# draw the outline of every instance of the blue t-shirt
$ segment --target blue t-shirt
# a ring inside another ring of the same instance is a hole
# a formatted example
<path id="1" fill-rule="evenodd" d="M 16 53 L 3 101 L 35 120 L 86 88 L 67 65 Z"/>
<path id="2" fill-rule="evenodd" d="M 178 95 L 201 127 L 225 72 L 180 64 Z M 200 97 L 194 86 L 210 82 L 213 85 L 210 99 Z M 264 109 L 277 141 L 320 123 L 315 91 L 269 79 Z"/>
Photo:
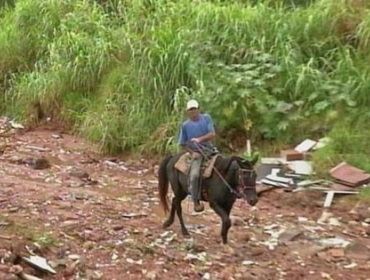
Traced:
<path id="1" fill-rule="evenodd" d="M 195 144 L 189 142 L 193 138 L 197 138 L 207 134 L 215 131 L 212 119 L 209 114 L 200 114 L 198 120 L 194 121 L 189 119 L 184 122 L 181 127 L 179 139 L 179 145 L 187 145 L 190 149 L 198 150 Z M 198 144 L 204 147 L 211 148 L 214 146 L 208 141 Z"/>

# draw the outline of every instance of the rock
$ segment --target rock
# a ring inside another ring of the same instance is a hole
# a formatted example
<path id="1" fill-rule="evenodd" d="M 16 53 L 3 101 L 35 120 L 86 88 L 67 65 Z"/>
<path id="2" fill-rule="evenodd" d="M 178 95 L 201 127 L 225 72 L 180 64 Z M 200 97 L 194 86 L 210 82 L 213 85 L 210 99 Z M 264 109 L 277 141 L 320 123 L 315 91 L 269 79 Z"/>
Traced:
<path id="1" fill-rule="evenodd" d="M 344 257 L 345 255 L 344 250 L 341 248 L 334 248 L 329 250 L 328 249 L 329 254 L 334 257 L 339 258 Z"/>
<path id="2" fill-rule="evenodd" d="M 7 273 L 9 270 L 9 266 L 0 264 L 0 272 Z"/>
<path id="3" fill-rule="evenodd" d="M 210 280 L 211 278 L 210 274 L 208 272 L 204 274 L 202 278 L 202 280 Z"/>
<path id="4" fill-rule="evenodd" d="M 94 248 L 95 246 L 95 242 L 90 241 L 86 241 L 85 243 L 84 241 L 83 248 L 89 250 L 90 250 Z"/>
<path id="5" fill-rule="evenodd" d="M 156 272 L 154 271 L 149 271 L 151 272 L 148 272 L 145 274 L 145 278 L 148 279 L 153 280 L 157 279 Z"/>
<path id="6" fill-rule="evenodd" d="M 330 258 L 326 252 L 318 252 L 317 255 L 320 259 L 326 261 L 326 262 L 330 262 Z"/>
<path id="7" fill-rule="evenodd" d="M 299 229 L 295 228 L 290 228 L 286 230 L 279 236 L 279 241 L 283 243 L 286 243 L 290 241 L 294 241 L 296 239 L 301 235 L 302 235 L 303 231 Z"/>
<path id="8" fill-rule="evenodd" d="M 70 254 L 72 255 L 68 255 L 68 258 L 72 260 L 79 260 L 81 257 L 79 255 L 75 254 Z"/>
<path id="9" fill-rule="evenodd" d="M 123 229 L 125 227 L 122 225 L 113 225 L 112 228 L 114 231 L 119 231 Z"/>
<path id="10" fill-rule="evenodd" d="M 235 216 L 234 216 L 231 218 L 233 226 L 239 227 L 237 226 L 243 226 L 245 223 L 243 219 L 239 217 Z"/>
<path id="11" fill-rule="evenodd" d="M 49 168 L 51 166 L 49 162 L 46 158 L 42 157 L 40 158 L 28 158 L 23 160 L 22 163 L 27 165 L 36 170 L 40 170 Z"/>
<path id="12" fill-rule="evenodd" d="M 250 251 L 252 257 L 253 256 L 259 256 L 263 254 L 264 254 L 265 251 L 263 249 L 259 248 L 255 248 Z"/>
<path id="13" fill-rule="evenodd" d="M 21 274 L 19 273 L 23 272 L 23 268 L 19 265 L 14 265 L 9 269 L 9 273 L 17 274 Z"/>
<path id="14" fill-rule="evenodd" d="M 78 178 L 82 180 L 90 179 L 89 178 L 89 174 L 86 172 L 82 170 L 75 168 L 71 170 L 68 173 L 70 176 Z"/>
<path id="15" fill-rule="evenodd" d="M 99 280 L 102 279 L 103 275 L 104 274 L 98 271 L 87 270 L 86 273 L 87 279 L 95 280 Z"/>
<path id="16" fill-rule="evenodd" d="M 333 280 L 333 279 L 330 274 L 323 272 L 321 272 L 321 277 L 324 279 Z"/>
<path id="17" fill-rule="evenodd" d="M 354 242 L 354 243 L 348 246 L 345 251 L 346 256 L 351 259 L 365 260 L 369 260 L 370 258 L 369 250 L 366 245 L 359 242 Z"/>

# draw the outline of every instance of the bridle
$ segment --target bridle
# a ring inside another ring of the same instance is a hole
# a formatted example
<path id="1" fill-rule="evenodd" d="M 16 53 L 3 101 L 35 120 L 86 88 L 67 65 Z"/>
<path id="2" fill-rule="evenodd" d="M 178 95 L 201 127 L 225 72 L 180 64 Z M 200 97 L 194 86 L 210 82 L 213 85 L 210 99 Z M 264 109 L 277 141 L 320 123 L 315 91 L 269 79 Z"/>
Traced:
<path id="1" fill-rule="evenodd" d="M 245 192 L 245 191 L 250 190 L 255 190 L 255 185 L 246 185 L 245 182 L 244 177 L 247 176 L 253 178 L 253 176 L 256 176 L 256 173 L 254 169 L 245 169 L 240 167 L 238 171 L 238 179 L 239 183 L 237 187 L 237 193 L 239 198 L 247 198 Z"/>

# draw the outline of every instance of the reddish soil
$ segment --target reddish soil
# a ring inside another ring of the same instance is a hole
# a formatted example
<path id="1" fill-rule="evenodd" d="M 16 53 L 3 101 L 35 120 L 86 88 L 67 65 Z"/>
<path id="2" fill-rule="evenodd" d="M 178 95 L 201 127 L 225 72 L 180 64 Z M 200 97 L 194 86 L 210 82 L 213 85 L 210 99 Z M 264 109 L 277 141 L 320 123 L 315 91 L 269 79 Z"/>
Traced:
<path id="1" fill-rule="evenodd" d="M 144 159 L 114 159 L 101 156 L 93 145 L 73 136 L 43 129 L 25 132 L 6 129 L 4 119 L 0 126 L 0 279 L 18 279 L 8 271 L 18 264 L 27 273 L 43 279 L 251 279 L 370 279 L 370 230 L 368 205 L 347 197 L 336 198 L 330 210 L 333 216 L 332 224 L 339 221 L 339 225 L 321 224 L 316 223 L 323 212 L 324 194 L 315 192 L 294 193 L 274 190 L 263 193 L 256 207 L 252 208 L 243 201 L 237 202 L 232 212 L 233 225 L 229 233 L 229 246 L 223 246 L 220 241 L 220 219 L 208 206 L 203 214 L 193 215 L 192 206 L 187 200 L 183 202 L 183 213 L 192 238 L 182 238 L 177 218 L 170 230 L 163 230 L 161 225 L 165 218 L 158 201 L 156 170 L 157 161 Z M 20 257 L 27 257 L 34 253 L 47 259 L 57 274 L 43 273 L 27 265 Z M 325 245 L 323 240 L 336 236 L 349 243 L 345 248 L 340 245 Z M 31 159 L 44 158 L 51 163 L 49 168 L 36 170 Z"/>

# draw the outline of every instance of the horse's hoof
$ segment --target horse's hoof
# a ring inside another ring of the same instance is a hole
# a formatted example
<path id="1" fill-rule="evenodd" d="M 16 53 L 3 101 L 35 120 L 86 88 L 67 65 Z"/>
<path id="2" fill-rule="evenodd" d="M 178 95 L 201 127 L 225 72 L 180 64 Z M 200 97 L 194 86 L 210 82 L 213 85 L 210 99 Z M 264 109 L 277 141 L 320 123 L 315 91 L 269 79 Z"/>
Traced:
<path id="1" fill-rule="evenodd" d="M 172 223 L 169 221 L 165 221 L 167 222 L 164 222 L 162 226 L 164 230 L 165 229 L 169 227 L 170 226 L 171 226 Z"/>
<path id="2" fill-rule="evenodd" d="M 190 235 L 190 234 L 187 230 L 183 230 L 182 233 L 184 237 L 189 237 Z"/>
<path id="3" fill-rule="evenodd" d="M 225 243 L 223 243 L 223 252 L 227 254 L 233 255 L 235 254 L 235 250 L 229 245 Z"/>

